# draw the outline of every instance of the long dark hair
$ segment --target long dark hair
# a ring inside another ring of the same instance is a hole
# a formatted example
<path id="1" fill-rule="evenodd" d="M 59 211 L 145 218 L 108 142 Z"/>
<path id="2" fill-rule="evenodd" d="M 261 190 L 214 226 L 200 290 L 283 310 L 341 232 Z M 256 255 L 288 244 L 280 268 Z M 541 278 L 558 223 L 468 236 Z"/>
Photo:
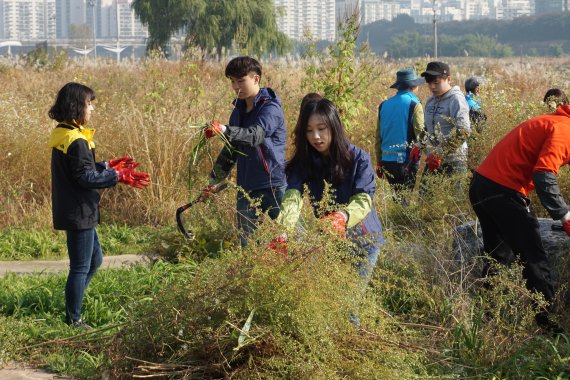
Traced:
<path id="1" fill-rule="evenodd" d="M 334 184 L 337 185 L 344 180 L 352 164 L 353 156 L 349 149 L 349 140 L 342 123 L 337 109 L 331 101 L 325 98 L 321 98 L 308 101 L 301 109 L 298 121 L 293 134 L 295 150 L 293 156 L 286 166 L 286 172 L 289 176 L 294 167 L 302 168 L 305 178 L 311 179 L 316 177 L 317 171 L 325 170 L 325 178 Z M 328 158 L 324 160 L 327 166 L 323 168 L 316 168 L 312 156 L 320 154 L 308 143 L 307 134 L 308 120 L 314 114 L 320 115 L 327 126 L 330 130 L 331 138 L 331 142 Z"/>
<path id="2" fill-rule="evenodd" d="M 59 122 L 64 122 L 77 124 L 81 125 L 85 122 L 84 118 L 87 101 L 91 101 L 95 99 L 95 92 L 90 88 L 81 84 L 73 82 L 69 82 L 60 89 L 58 93 L 54 104 L 49 111 L 48 114 L 50 118 Z"/>

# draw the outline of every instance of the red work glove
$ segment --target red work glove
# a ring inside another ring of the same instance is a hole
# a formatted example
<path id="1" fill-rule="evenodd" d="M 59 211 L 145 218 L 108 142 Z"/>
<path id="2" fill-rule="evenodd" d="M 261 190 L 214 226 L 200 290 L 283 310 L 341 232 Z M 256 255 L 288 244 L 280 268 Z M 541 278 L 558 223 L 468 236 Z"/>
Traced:
<path id="1" fill-rule="evenodd" d="M 420 159 L 421 151 L 419 147 L 418 146 L 414 146 L 411 151 L 409 157 L 411 162 L 415 163 L 419 161 Z"/>
<path id="2" fill-rule="evenodd" d="M 323 221 L 327 221 L 332 227 L 333 231 L 339 234 L 342 238 L 346 238 L 346 231 L 347 215 L 342 212 L 333 212 L 321 218 Z"/>
<path id="3" fill-rule="evenodd" d="M 130 167 L 125 167 L 117 171 L 118 175 L 118 181 L 120 182 L 136 188 L 143 188 L 147 186 L 150 182 L 150 177 L 148 173 L 142 172 L 138 172 L 134 170 L 134 166 L 128 166 Z"/>
<path id="4" fill-rule="evenodd" d="M 214 121 L 214 122 L 209 123 L 209 125 L 204 129 L 204 133 L 206 138 L 209 139 L 219 134 L 223 134 L 226 130 L 226 126 Z"/>
<path id="5" fill-rule="evenodd" d="M 202 201 L 204 201 L 208 199 L 214 194 L 216 194 L 218 190 L 217 185 L 217 184 L 213 185 L 210 185 L 205 187 L 201 190 L 200 199 Z"/>
<path id="6" fill-rule="evenodd" d="M 111 159 L 107 161 L 108 167 L 111 169 L 117 170 L 117 171 L 125 167 L 132 166 L 135 162 L 133 158 L 129 156 L 122 156 L 122 157 Z"/>
<path id="7" fill-rule="evenodd" d="M 570 236 L 570 212 L 568 212 L 561 220 L 562 226 L 567 235 Z"/>
<path id="8" fill-rule="evenodd" d="M 569 237 L 570 235 L 570 220 L 565 221 L 567 222 L 562 223 L 562 226 L 564 230 L 567 234 Z"/>
<path id="9" fill-rule="evenodd" d="M 268 248 L 282 255 L 286 258 L 288 257 L 288 241 L 286 236 L 280 236 L 271 240 L 268 245 Z"/>
<path id="10" fill-rule="evenodd" d="M 428 167 L 428 169 L 432 172 L 436 171 L 441 166 L 442 162 L 442 158 L 438 155 L 434 153 L 430 153 L 432 154 L 429 154 L 426 160 Z"/>
<path id="11" fill-rule="evenodd" d="M 380 179 L 384 178 L 384 174 L 382 169 L 382 165 L 380 161 L 379 160 L 376 164 L 376 174 Z"/>

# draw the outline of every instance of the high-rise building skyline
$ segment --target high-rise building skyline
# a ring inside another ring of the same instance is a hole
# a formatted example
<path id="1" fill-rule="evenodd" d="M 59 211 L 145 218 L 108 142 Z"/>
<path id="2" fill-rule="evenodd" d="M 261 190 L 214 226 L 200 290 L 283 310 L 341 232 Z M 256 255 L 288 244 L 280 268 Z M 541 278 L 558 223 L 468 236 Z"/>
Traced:
<path id="1" fill-rule="evenodd" d="M 123 38 L 136 38 L 143 39 L 148 36 L 147 30 L 136 16 L 130 6 L 131 0 L 0 0 L 0 39 L 29 41 L 78 38 L 93 38 L 93 30 L 98 38 L 115 38 L 119 35 Z"/>
<path id="2" fill-rule="evenodd" d="M 433 23 L 434 11 L 439 22 L 485 19 L 510 20 L 523 16 L 567 11 L 570 0 L 273 0 L 279 10 L 277 20 L 278 28 L 290 38 L 296 40 L 303 40 L 308 32 L 317 40 L 334 40 L 339 19 L 343 19 L 358 7 L 362 25 L 381 20 L 391 20 L 401 14 L 409 15 L 418 23 Z M 148 35 L 147 30 L 136 16 L 130 6 L 132 0 L 0 0 L 0 39 L 33 41 L 93 37 L 93 29 L 97 38 L 106 39 L 119 37 L 145 39 Z"/>
<path id="3" fill-rule="evenodd" d="M 50 36 L 54 36 L 56 27 L 55 12 L 55 0 L 0 0 L 0 39 L 19 40 L 35 40 L 46 39 Z"/>
<path id="4" fill-rule="evenodd" d="M 300 40 L 304 38 L 306 33 L 310 33 L 312 37 L 318 40 L 334 40 L 336 31 L 336 17 L 335 0 L 274 0 L 275 6 L 279 9 L 277 21 L 278 28 L 290 38 Z"/>

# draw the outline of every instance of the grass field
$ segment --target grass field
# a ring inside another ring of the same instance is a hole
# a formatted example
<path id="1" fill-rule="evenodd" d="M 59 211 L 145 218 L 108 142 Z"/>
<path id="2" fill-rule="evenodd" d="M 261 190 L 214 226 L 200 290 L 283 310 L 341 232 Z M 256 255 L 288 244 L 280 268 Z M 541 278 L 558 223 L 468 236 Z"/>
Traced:
<path id="1" fill-rule="evenodd" d="M 0 361 L 23 360 L 82 378 L 149 376 L 179 378 L 420 379 L 570 379 L 570 343 L 565 335 L 555 339 L 541 334 L 533 321 L 534 297 L 523 286 L 518 265 L 502 272 L 492 292 L 482 289 L 478 278 L 479 260 L 456 262 L 451 253 L 454 225 L 474 216 L 466 198 L 453 197 L 451 182 L 437 178 L 431 185 L 432 191 L 404 207 L 394 203 L 387 182 L 378 179 L 374 203 L 383 224 L 387 240 L 373 278 L 366 291 L 352 277 L 338 241 L 322 239 L 315 228 L 307 239 L 290 244 L 293 258 L 287 262 L 266 252 L 264 243 L 239 250 L 234 221 L 235 189 L 228 189 L 211 202 L 197 205 L 188 212 L 188 223 L 198 238 L 190 244 L 174 228 L 175 209 L 195 197 L 204 183 L 221 144 L 218 140 L 205 147 L 203 159 L 193 168 L 189 187 L 189 161 L 198 138 L 196 129 L 189 128 L 215 119 L 225 123 L 232 109 L 233 93 L 223 73 L 224 63 L 145 61 L 135 65 L 104 62 L 81 64 L 72 62 L 39 68 L 0 59 L 0 227 L 0 260 L 65 257 L 64 235 L 51 229 L 50 158 L 47 140 L 54 123 L 46 116 L 58 89 L 68 81 L 80 81 L 97 91 L 92 127 L 96 128 L 97 157 L 101 160 L 125 154 L 133 155 L 153 179 L 150 187 L 139 191 L 122 185 L 103 191 L 101 237 L 107 253 L 157 252 L 167 260 L 150 267 L 102 271 L 93 280 L 85 300 L 85 318 L 98 328 L 88 335 L 77 335 L 63 324 L 63 292 L 65 274 L 0 278 Z M 482 75 L 489 81 L 481 91 L 490 126 L 470 144 L 470 166 L 475 167 L 498 140 L 518 123 L 546 111 L 541 103 L 544 92 L 555 85 L 569 91 L 570 58 L 515 58 L 507 60 L 450 59 L 453 82 L 460 85 L 468 75 Z M 422 72 L 427 59 L 394 62 L 371 58 L 366 62 L 373 71 L 354 93 L 368 111 L 360 113 L 350 132 L 351 141 L 373 154 L 377 104 L 394 93 L 389 88 L 398 69 L 411 66 Z M 272 87 L 282 98 L 289 134 L 295 123 L 301 96 L 315 89 L 303 87 L 307 63 L 264 62 L 262 85 Z M 256 238 L 262 243 L 279 232 L 279 227 L 267 221 Z M 558 174 L 564 198 L 570 200 L 570 176 L 566 167 Z M 570 328 L 565 302 L 559 301 L 556 317 L 565 328 Z M 356 311 L 363 326 L 357 330 L 345 317 Z M 430 94 L 424 86 L 419 95 L 424 104 Z M 535 197 L 535 212 L 546 216 Z"/>

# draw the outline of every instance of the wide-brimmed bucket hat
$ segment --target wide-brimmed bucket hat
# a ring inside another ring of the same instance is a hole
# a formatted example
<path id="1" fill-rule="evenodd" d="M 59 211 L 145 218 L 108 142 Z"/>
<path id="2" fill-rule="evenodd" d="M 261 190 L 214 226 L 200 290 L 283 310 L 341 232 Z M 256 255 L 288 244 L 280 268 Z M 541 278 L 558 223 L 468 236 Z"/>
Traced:
<path id="1" fill-rule="evenodd" d="M 396 74 L 396 82 L 389 88 L 408 88 L 421 85 L 426 83 L 424 78 L 418 77 L 415 70 L 412 68 L 404 68 L 406 69 L 399 70 Z"/>

